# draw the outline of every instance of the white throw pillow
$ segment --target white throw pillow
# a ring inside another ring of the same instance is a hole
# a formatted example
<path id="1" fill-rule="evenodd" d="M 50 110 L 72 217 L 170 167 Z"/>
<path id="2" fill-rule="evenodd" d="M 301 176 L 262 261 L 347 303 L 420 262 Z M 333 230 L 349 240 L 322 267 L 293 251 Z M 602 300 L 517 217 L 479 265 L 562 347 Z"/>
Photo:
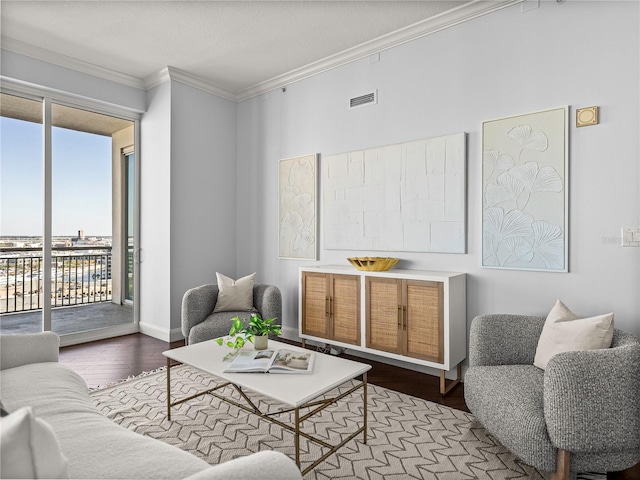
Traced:
<path id="1" fill-rule="evenodd" d="M 41 419 L 34 417 L 31 407 L 24 407 L 0 419 L 0 478 L 56 479 L 69 478 L 67 460 L 60 450 L 59 443 L 51 426 Z"/>
<path id="2" fill-rule="evenodd" d="M 256 273 L 234 280 L 221 274 L 216 271 L 217 282 L 219 290 L 217 301 L 213 312 L 228 311 L 255 311 L 253 303 L 253 289 Z"/>
<path id="3" fill-rule="evenodd" d="M 612 341 L 614 326 L 614 317 L 612 313 L 586 318 L 580 318 L 575 314 L 558 299 L 546 320 L 538 344 L 534 361 L 534 365 L 542 369 L 546 368 L 548 362 L 555 354 L 568 351 L 580 351 L 609 348 Z"/>

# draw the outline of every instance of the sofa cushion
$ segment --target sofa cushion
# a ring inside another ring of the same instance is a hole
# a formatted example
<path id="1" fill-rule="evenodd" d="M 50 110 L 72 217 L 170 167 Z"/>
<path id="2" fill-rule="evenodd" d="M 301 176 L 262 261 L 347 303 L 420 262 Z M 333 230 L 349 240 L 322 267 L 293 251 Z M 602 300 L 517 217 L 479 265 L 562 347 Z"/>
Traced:
<path id="1" fill-rule="evenodd" d="M 0 419 L 0 478 L 62 479 L 68 478 L 68 461 L 62 453 L 57 439 L 52 427 L 40 418 L 35 418 L 30 407 L 23 407 Z"/>
<path id="2" fill-rule="evenodd" d="M 488 430 L 507 448 L 518 453 L 523 461 L 531 465 L 551 471 L 555 469 L 555 450 L 550 440 L 544 419 L 543 386 L 544 371 L 532 365 L 502 365 L 498 366 L 475 366 L 468 369 L 465 375 L 465 400 L 469 409 L 482 424 Z M 540 463 L 541 459 L 551 459 L 542 465 Z"/>
<path id="3" fill-rule="evenodd" d="M 31 363 L 48 362 L 58 362 L 60 340 L 58 335 L 52 332 L 41 332 L 30 334 L 0 334 L 0 369 L 7 369 Z"/>
<path id="4" fill-rule="evenodd" d="M 116 478 L 120 479 L 139 478 L 161 478 L 174 479 L 183 478 L 206 469 L 209 465 L 204 461 L 187 452 L 121 427 L 95 409 L 84 380 L 66 366 L 53 362 L 26 365 L 2 371 L 0 377 L 0 394 L 5 408 L 11 412 L 25 406 L 31 406 L 35 416 L 41 418 L 51 425 L 58 439 L 61 450 L 69 462 L 69 478 Z M 170 428 L 171 424 L 164 418 L 153 420 L 158 423 L 158 428 Z"/>
<path id="5" fill-rule="evenodd" d="M 256 273 L 234 280 L 221 274 L 216 271 L 217 283 L 219 291 L 214 309 L 214 312 L 243 311 L 255 311 L 253 303 L 253 289 Z"/>
<path id="6" fill-rule="evenodd" d="M 558 299 L 547 317 L 538 344 L 533 364 L 539 368 L 544 369 L 551 358 L 558 353 L 569 351 L 581 351 L 607 348 L 611 346 L 614 328 L 613 313 L 586 318 L 581 318 L 575 314 Z"/>

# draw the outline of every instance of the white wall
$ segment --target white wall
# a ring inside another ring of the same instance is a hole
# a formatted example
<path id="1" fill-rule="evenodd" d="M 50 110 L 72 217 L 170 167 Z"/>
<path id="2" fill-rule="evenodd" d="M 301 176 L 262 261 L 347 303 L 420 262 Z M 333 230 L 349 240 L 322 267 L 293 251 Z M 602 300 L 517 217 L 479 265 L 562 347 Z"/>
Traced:
<path id="1" fill-rule="evenodd" d="M 236 224 L 235 194 L 236 188 L 236 104 L 192 87 L 173 81 L 171 95 L 171 258 L 171 329 L 179 328 L 182 297 L 187 289 L 207 283 L 216 283 L 215 271 L 218 271 L 232 277 L 236 274 L 235 228 Z"/>
<path id="2" fill-rule="evenodd" d="M 172 80 L 148 91 L 148 108 L 141 122 L 142 152 L 141 193 L 142 201 L 141 224 L 141 246 L 142 250 L 140 307 L 141 315 L 140 328 L 142 332 L 166 340 L 181 339 L 181 304 L 184 293 L 190 288 L 207 283 L 215 283 L 215 272 L 220 271 L 232 276 L 236 274 L 235 257 L 235 224 L 236 214 L 234 196 L 236 188 L 235 152 L 236 138 L 236 105 L 232 102 Z"/>
<path id="3" fill-rule="evenodd" d="M 171 193 L 171 82 L 165 82 L 147 92 L 147 111 L 141 119 L 140 167 L 141 171 L 140 246 L 141 250 L 140 279 L 140 295 L 134 300 L 140 302 L 140 330 L 152 336 L 168 340 L 170 327 L 171 287 L 171 245 L 170 238 L 171 226 L 170 211 L 172 198 Z"/>
<path id="4" fill-rule="evenodd" d="M 403 259 L 399 267 L 466 272 L 468 323 L 476 315 L 494 312 L 546 315 L 558 297 L 577 313 L 585 316 L 614 311 L 617 327 L 640 335 L 640 248 L 620 248 L 620 227 L 640 224 L 639 109 L 640 3 L 619 1 L 587 2 L 569 0 L 565 3 L 541 2 L 540 8 L 524 13 L 517 5 L 380 53 L 379 60 L 366 58 L 289 85 L 284 93 L 279 90 L 242 102 L 238 107 L 238 186 L 237 265 L 238 275 L 257 270 L 261 281 L 279 285 L 283 293 L 285 327 L 297 328 L 298 266 L 315 263 L 278 259 L 277 164 L 279 159 L 317 152 L 325 155 L 460 132 L 468 132 L 468 253 L 463 255 L 396 252 L 382 254 Z M 481 122 L 565 105 L 571 106 L 570 151 L 570 274 L 481 269 Z M 321 224 L 319 264 L 346 264 L 347 256 L 378 255 L 382 252 L 323 250 Z M 600 106 L 600 125 L 575 129 L 575 107 Z M 379 93 L 379 105 L 347 111 L 347 98 L 376 89 Z"/>

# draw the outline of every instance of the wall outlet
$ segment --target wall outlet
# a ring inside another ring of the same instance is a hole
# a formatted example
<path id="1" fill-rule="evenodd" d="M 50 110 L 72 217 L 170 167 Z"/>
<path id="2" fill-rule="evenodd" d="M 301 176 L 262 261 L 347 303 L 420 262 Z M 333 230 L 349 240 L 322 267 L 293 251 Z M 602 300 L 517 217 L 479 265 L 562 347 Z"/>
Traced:
<path id="1" fill-rule="evenodd" d="M 622 247 L 640 247 L 640 227 L 622 227 Z"/>

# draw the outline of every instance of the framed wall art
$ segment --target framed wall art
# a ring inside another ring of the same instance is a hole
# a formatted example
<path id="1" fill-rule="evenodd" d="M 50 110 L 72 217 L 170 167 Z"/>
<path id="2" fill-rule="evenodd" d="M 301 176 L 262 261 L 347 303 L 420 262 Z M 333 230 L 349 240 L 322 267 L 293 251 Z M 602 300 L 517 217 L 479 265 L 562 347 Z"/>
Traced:
<path id="1" fill-rule="evenodd" d="M 317 153 L 303 156 L 279 160 L 279 258 L 317 260 L 317 157 Z"/>
<path id="2" fill-rule="evenodd" d="M 482 267 L 555 272 L 568 272 L 568 126 L 568 105 L 558 108 L 484 122 L 482 131 L 483 153 L 482 186 Z"/>
<path id="3" fill-rule="evenodd" d="M 323 246 L 328 249 L 420 252 L 466 253 L 466 133 L 449 135 L 323 157 L 322 168 L 323 202 Z"/>

